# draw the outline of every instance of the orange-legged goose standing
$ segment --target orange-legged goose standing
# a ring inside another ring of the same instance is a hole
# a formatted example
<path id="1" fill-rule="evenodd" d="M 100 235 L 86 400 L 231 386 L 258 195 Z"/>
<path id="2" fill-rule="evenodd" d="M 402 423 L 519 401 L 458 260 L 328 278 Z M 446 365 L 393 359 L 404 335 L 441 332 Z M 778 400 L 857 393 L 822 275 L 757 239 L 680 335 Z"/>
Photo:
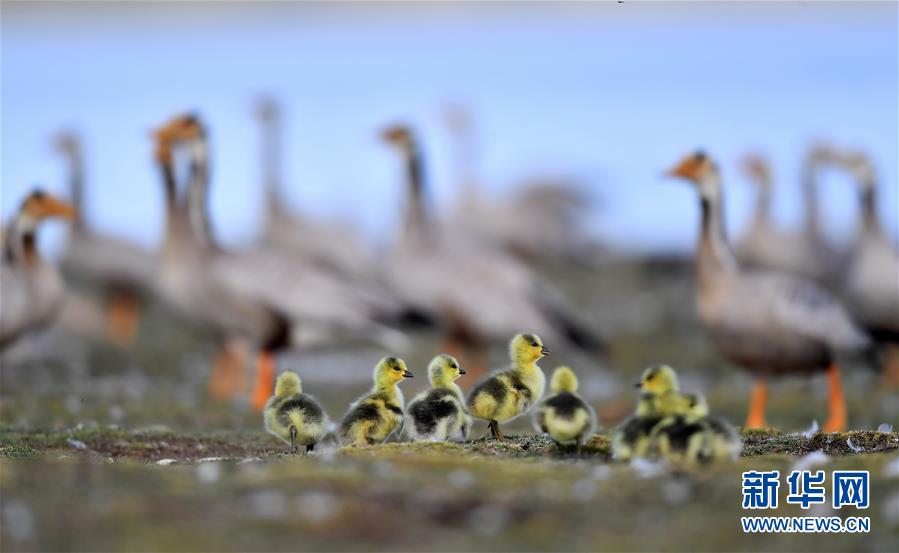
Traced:
<path id="1" fill-rule="evenodd" d="M 504 342 L 525 327 L 558 344 L 568 343 L 595 355 L 603 348 L 602 340 L 583 324 L 558 292 L 541 283 L 530 269 L 504 251 L 442 226 L 435 225 L 426 203 L 426 187 L 422 153 L 412 129 L 398 124 L 383 131 L 383 139 L 401 152 L 405 166 L 407 186 L 404 228 L 386 259 L 386 268 L 397 290 L 401 290 L 412 303 L 424 306 L 441 316 L 449 342 L 445 347 L 452 353 L 462 348 L 467 355 L 479 354 L 477 360 L 468 364 L 475 378 L 483 368 L 483 348 L 490 343 Z"/>
<path id="2" fill-rule="evenodd" d="M 243 359 L 245 352 L 252 347 L 257 351 L 256 383 L 251 398 L 252 404 L 260 409 L 271 392 L 269 382 L 274 380 L 274 355 L 288 344 L 290 323 L 276 308 L 235 292 L 221 283 L 209 267 L 216 257 L 216 249 L 195 232 L 189 206 L 180 198 L 176 181 L 173 154 L 174 143 L 184 131 L 182 118 L 175 118 L 157 132 L 157 161 L 161 171 L 164 188 L 167 221 L 158 270 L 160 293 L 170 306 L 186 320 L 192 322 L 212 336 L 218 348 L 210 378 L 210 390 L 216 397 L 234 396 L 242 385 Z"/>
<path id="3" fill-rule="evenodd" d="M 208 146 L 205 125 L 193 114 L 173 121 L 171 126 L 175 142 L 189 147 L 191 152 L 191 180 L 187 196 L 192 230 L 199 243 L 206 245 L 206 276 L 217 285 L 235 295 L 277 310 L 289 323 L 288 345 L 300 348 L 334 345 L 354 341 L 376 344 L 389 350 L 401 350 L 408 347 L 408 340 L 403 333 L 381 321 L 397 319 L 394 311 L 404 307 L 343 280 L 338 276 L 306 260 L 263 248 L 235 251 L 227 251 L 217 246 L 211 233 L 206 199 L 209 185 Z M 257 383 L 253 397 L 253 406 L 261 408 L 270 395 L 274 381 L 267 363 L 257 371 Z"/>
<path id="4" fill-rule="evenodd" d="M 887 365 L 884 377 L 889 385 L 896 386 L 899 382 L 899 250 L 885 231 L 878 212 L 876 174 L 872 161 L 863 153 L 846 153 L 839 156 L 838 162 L 852 172 L 857 183 L 860 200 L 860 222 L 846 269 L 844 294 L 853 312 L 875 340 L 887 348 Z"/>
<path id="5" fill-rule="evenodd" d="M 697 305 L 700 319 L 723 355 L 752 372 L 756 378 L 746 428 L 765 427 L 765 406 L 767 398 L 767 381 L 769 377 L 787 374 L 810 374 L 827 371 L 829 383 L 829 416 L 824 426 L 825 431 L 837 431 L 846 428 L 847 416 L 836 358 L 839 353 L 858 350 L 867 345 L 868 338 L 856 325 L 841 304 L 828 293 L 810 282 L 787 274 L 772 272 L 745 272 L 739 266 L 726 239 L 723 222 L 721 178 L 716 165 L 701 151 L 688 156 L 669 171 L 669 175 L 688 180 L 696 186 L 699 195 L 702 215 L 697 262 L 699 286 Z"/>
<path id="6" fill-rule="evenodd" d="M 68 164 L 70 194 L 77 214 L 60 264 L 64 272 L 69 273 L 77 280 L 98 288 L 105 296 L 107 335 L 117 344 L 127 346 L 132 342 L 138 329 L 140 302 L 152 293 L 153 287 L 154 261 L 150 252 L 136 244 L 92 229 L 88 226 L 84 205 L 84 164 L 80 137 L 67 131 L 57 138 L 56 145 Z"/>
<path id="7" fill-rule="evenodd" d="M 36 232 L 41 222 L 48 218 L 59 217 L 71 220 L 77 214 L 72 206 L 39 190 L 35 190 L 24 200 L 14 218 L 3 234 L 3 251 L 0 260 L 0 351 L 5 349 L 26 333 L 42 328 L 54 320 L 62 305 L 65 295 L 64 283 L 56 266 L 42 259 L 38 250 Z"/>

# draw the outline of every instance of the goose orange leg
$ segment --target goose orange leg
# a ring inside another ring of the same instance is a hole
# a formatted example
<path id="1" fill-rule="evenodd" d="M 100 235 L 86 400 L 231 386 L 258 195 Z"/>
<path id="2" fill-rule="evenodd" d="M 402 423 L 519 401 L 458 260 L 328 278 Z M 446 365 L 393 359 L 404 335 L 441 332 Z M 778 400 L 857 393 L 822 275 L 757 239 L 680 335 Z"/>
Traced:
<path id="1" fill-rule="evenodd" d="M 845 400 L 843 395 L 842 386 L 839 368 L 835 363 L 829 367 L 827 374 L 829 389 L 829 416 L 823 427 L 824 432 L 836 432 L 845 430 L 847 426 L 847 414 Z"/>
<path id="2" fill-rule="evenodd" d="M 222 400 L 231 398 L 244 390 L 246 383 L 245 367 L 247 350 L 242 343 L 235 341 L 230 341 L 223 344 L 213 359 L 213 364 L 208 383 L 208 388 L 211 395 L 216 399 Z"/>
<path id="3" fill-rule="evenodd" d="M 899 391 L 899 345 L 895 344 L 888 344 L 885 358 L 883 371 L 882 384 L 886 387 L 888 391 L 893 392 Z"/>
<path id="4" fill-rule="evenodd" d="M 114 343 L 121 347 L 129 347 L 134 341 L 139 327 L 139 304 L 137 298 L 126 292 L 118 292 L 111 296 L 106 306 L 107 314 L 107 334 Z"/>
<path id="5" fill-rule="evenodd" d="M 270 352 L 261 352 L 258 357 L 257 364 L 254 389 L 251 396 L 251 404 L 254 409 L 261 412 L 268 400 L 274 392 L 275 374 L 275 363 L 273 354 Z"/>
<path id="6" fill-rule="evenodd" d="M 750 409 L 744 427 L 747 429 L 755 429 L 768 427 L 765 420 L 765 414 L 768 392 L 768 386 L 766 380 L 759 378 L 755 380 L 750 402 Z"/>

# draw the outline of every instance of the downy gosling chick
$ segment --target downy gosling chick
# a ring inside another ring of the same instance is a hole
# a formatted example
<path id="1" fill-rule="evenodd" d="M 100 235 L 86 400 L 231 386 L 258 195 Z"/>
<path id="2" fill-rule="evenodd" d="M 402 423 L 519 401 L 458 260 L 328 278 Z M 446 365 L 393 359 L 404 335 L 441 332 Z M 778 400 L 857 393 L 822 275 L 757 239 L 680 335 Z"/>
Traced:
<path id="1" fill-rule="evenodd" d="M 620 460 L 627 460 L 637 457 L 645 457 L 650 453 L 652 442 L 651 435 L 653 430 L 663 418 L 676 412 L 682 400 L 679 391 L 679 382 L 675 371 L 667 365 L 653 365 L 644 370 L 636 386 L 641 392 L 635 413 L 618 426 L 613 435 L 612 443 L 613 457 Z"/>
<path id="2" fill-rule="evenodd" d="M 305 445 L 307 453 L 313 450 L 315 445 L 326 433 L 328 425 L 328 416 L 314 398 L 302 392 L 301 381 L 297 373 L 286 371 L 278 377 L 275 388 L 275 394 L 267 401 L 263 412 L 265 429 L 270 433 L 290 445 L 290 451 L 296 453 L 298 445 Z"/>
<path id="3" fill-rule="evenodd" d="M 402 359 L 394 357 L 385 357 L 374 368 L 374 386 L 371 392 L 364 395 L 351 404 L 340 425 L 339 436 L 343 445 L 359 446 L 381 444 L 396 431 L 402 428 L 404 399 L 398 383 L 413 376 Z"/>
<path id="4" fill-rule="evenodd" d="M 741 448 L 741 441 L 735 429 L 728 423 L 721 419 L 709 417 L 708 405 L 704 396 L 697 393 L 681 394 L 675 413 L 666 417 L 653 429 L 650 439 L 652 443 L 651 449 L 654 453 L 666 458 L 689 463 L 706 462 L 727 458 L 734 459 L 739 455 Z"/>
<path id="5" fill-rule="evenodd" d="M 550 387 L 553 394 L 540 404 L 534 414 L 534 424 L 538 432 L 548 433 L 558 444 L 576 444 L 577 455 L 581 455 L 581 444 L 592 435 L 596 426 L 596 416 L 593 408 L 589 405 L 577 394 L 578 380 L 572 369 L 566 366 L 561 366 L 555 369 L 550 381 Z"/>
<path id="6" fill-rule="evenodd" d="M 510 356 L 513 364 L 510 368 L 494 372 L 474 387 L 468 399 L 468 407 L 470 415 L 488 421 L 490 430 L 494 439 L 505 440 L 499 428 L 499 422 L 511 420 L 527 412 L 542 396 L 545 386 L 545 375 L 537 363 L 542 357 L 550 354 L 551 350 L 544 346 L 536 334 L 517 334 L 510 342 Z"/>
<path id="7" fill-rule="evenodd" d="M 435 357 L 430 363 L 428 369 L 431 388 L 421 393 L 412 400 L 406 410 L 405 430 L 412 441 L 428 440 L 433 441 L 466 441 L 472 420 L 464 409 L 464 398 L 460 388 L 454 381 L 466 373 L 453 356 L 442 354 Z"/>

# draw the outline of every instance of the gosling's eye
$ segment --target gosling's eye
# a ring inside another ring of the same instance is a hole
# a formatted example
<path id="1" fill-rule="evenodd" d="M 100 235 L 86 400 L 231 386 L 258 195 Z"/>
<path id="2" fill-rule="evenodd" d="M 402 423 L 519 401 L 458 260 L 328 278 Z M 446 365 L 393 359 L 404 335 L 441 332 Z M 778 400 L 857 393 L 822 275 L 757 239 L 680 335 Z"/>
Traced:
<path id="1" fill-rule="evenodd" d="M 451 363 L 450 366 L 450 368 L 455 369 L 459 367 L 455 364 L 455 363 Z"/>

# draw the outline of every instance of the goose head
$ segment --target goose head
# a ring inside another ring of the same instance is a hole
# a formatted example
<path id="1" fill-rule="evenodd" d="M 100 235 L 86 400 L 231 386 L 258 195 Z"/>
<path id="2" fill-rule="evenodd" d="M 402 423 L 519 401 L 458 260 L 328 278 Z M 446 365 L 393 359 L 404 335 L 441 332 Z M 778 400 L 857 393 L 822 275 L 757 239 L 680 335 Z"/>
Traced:
<path id="1" fill-rule="evenodd" d="M 679 390 L 678 378 L 674 369 L 667 365 L 653 365 L 644 370 L 640 380 L 636 385 L 642 392 L 660 395 Z"/>
<path id="2" fill-rule="evenodd" d="M 551 354 L 551 350 L 543 344 L 539 336 L 535 334 L 525 333 L 514 336 L 509 344 L 510 356 L 517 366 L 528 365 L 537 361 L 547 355 Z"/>
<path id="3" fill-rule="evenodd" d="M 742 161 L 742 169 L 744 173 L 755 185 L 759 187 L 761 191 L 766 192 L 770 190 L 772 182 L 772 175 L 770 165 L 766 159 L 760 155 L 756 154 L 749 154 Z"/>
<path id="4" fill-rule="evenodd" d="M 566 366 L 559 366 L 554 371 L 551 378 L 550 387 L 554 393 L 566 392 L 573 393 L 577 391 L 578 387 L 578 380 L 576 375 L 570 367 Z"/>
<path id="5" fill-rule="evenodd" d="M 75 208 L 68 203 L 62 200 L 48 194 L 40 189 L 36 189 L 27 196 L 21 207 L 20 212 L 23 217 L 33 221 L 36 223 L 48 218 L 58 217 L 64 219 L 71 220 L 75 218 L 76 212 Z"/>
<path id="6" fill-rule="evenodd" d="M 413 132 L 409 126 L 404 124 L 394 124 L 383 129 L 380 134 L 380 138 L 386 143 L 403 151 L 414 149 L 415 142 Z"/>
<path id="7" fill-rule="evenodd" d="M 396 357 L 385 357 L 375 366 L 374 378 L 376 385 L 380 388 L 385 388 L 393 386 L 407 378 L 411 378 L 414 375 L 408 370 L 404 361 Z"/>
<path id="8" fill-rule="evenodd" d="M 720 177 L 717 165 L 703 150 L 697 150 L 683 158 L 666 172 L 667 176 L 685 180 L 696 186 L 701 196 L 707 199 L 714 199 L 718 197 L 720 192 Z"/>
<path id="9" fill-rule="evenodd" d="M 456 380 L 466 372 L 455 358 L 447 354 L 440 354 L 433 359 L 430 363 L 428 369 L 430 381 L 433 387 L 439 387 L 444 386 Z"/>

